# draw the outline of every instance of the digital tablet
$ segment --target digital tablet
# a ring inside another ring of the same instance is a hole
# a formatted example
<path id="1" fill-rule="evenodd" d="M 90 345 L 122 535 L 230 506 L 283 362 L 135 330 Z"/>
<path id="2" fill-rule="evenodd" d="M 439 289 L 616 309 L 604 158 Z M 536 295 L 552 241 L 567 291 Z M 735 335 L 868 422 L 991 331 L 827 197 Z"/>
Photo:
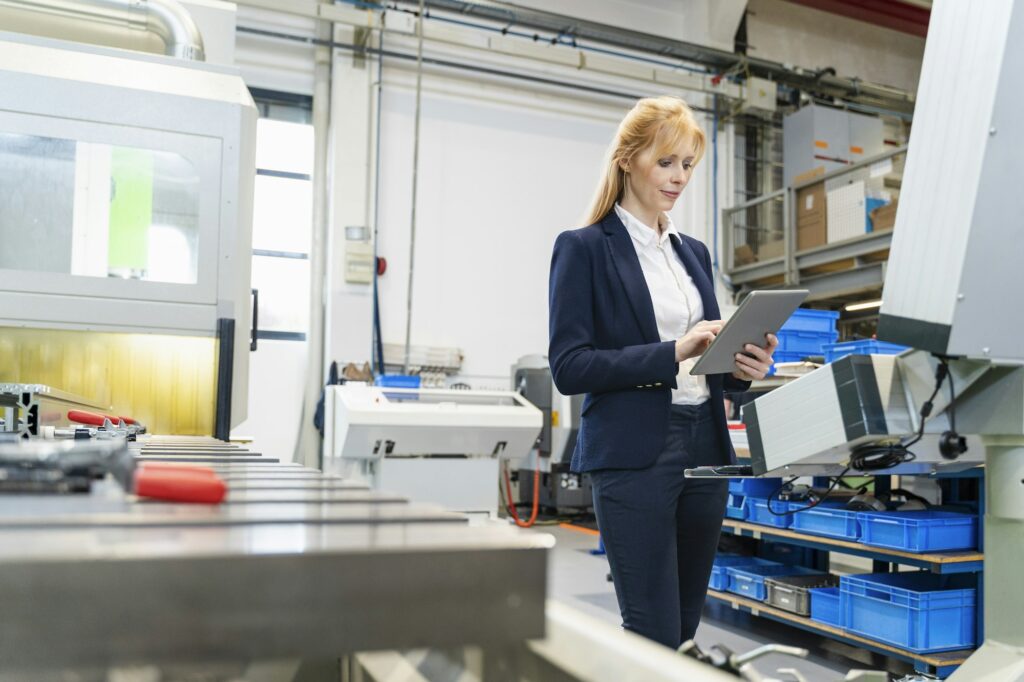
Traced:
<path id="1" fill-rule="evenodd" d="M 809 294 L 809 290 L 756 290 L 747 296 L 691 370 L 690 375 L 732 373 L 736 368 L 735 354 L 743 351 L 744 346 L 748 343 L 763 347 L 767 333 L 775 334 Z"/>

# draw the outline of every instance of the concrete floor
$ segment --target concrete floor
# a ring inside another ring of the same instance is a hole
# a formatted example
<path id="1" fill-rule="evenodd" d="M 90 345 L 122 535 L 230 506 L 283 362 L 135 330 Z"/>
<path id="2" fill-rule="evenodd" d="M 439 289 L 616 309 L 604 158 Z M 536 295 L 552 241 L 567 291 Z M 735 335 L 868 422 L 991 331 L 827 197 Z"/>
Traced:
<path id="1" fill-rule="evenodd" d="M 761 659 L 756 666 L 763 674 L 774 674 L 780 668 L 796 669 L 808 682 L 835 682 L 843 679 L 851 668 L 882 670 L 903 674 L 913 671 L 911 666 L 795 628 L 744 613 L 717 602 L 709 602 L 696 638 L 703 649 L 718 643 L 736 652 L 744 652 L 772 642 L 807 648 L 812 652 L 808 659 L 802 660 L 775 655 Z M 605 556 L 590 554 L 597 546 L 597 537 L 580 531 L 554 526 L 544 526 L 536 529 L 554 536 L 557 542 L 549 566 L 549 594 L 552 598 L 613 624 L 620 625 L 621 621 L 612 583 L 607 580 L 608 566 Z"/>

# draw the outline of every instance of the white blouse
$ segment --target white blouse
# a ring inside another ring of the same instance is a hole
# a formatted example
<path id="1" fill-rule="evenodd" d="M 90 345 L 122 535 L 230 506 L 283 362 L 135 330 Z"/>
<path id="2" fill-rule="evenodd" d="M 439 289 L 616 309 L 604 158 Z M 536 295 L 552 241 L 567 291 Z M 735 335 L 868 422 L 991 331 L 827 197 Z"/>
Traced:
<path id="1" fill-rule="evenodd" d="M 646 225 L 616 203 L 615 211 L 627 229 L 637 254 L 653 305 L 660 341 L 673 341 L 681 337 L 693 326 L 704 319 L 704 311 L 699 292 L 672 245 L 670 235 L 674 234 L 681 242 L 681 237 L 667 214 L 661 214 L 665 227 L 659 238 L 657 230 Z M 692 358 L 679 364 L 676 389 L 672 391 L 672 404 L 698 405 L 706 401 L 710 396 L 706 380 L 703 375 L 693 376 L 688 373 L 698 358 Z"/>

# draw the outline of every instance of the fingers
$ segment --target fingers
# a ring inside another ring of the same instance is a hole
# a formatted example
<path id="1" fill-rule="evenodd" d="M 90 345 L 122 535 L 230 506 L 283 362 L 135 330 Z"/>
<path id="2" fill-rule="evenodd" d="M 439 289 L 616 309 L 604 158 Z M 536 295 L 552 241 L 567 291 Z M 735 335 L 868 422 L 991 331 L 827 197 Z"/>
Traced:
<path id="1" fill-rule="evenodd" d="M 765 362 L 748 356 L 738 352 L 735 357 L 736 365 L 738 370 L 754 379 L 759 380 L 765 378 L 771 365 L 771 361 Z"/>
<path id="2" fill-rule="evenodd" d="M 765 348 L 769 354 L 772 354 L 774 350 L 779 346 L 779 341 L 776 335 L 772 334 L 767 334 L 766 337 L 768 344 Z"/>
<path id="3" fill-rule="evenodd" d="M 752 344 L 746 344 L 744 347 L 744 352 L 748 353 L 761 362 L 771 364 L 771 354 L 764 349 Z"/>

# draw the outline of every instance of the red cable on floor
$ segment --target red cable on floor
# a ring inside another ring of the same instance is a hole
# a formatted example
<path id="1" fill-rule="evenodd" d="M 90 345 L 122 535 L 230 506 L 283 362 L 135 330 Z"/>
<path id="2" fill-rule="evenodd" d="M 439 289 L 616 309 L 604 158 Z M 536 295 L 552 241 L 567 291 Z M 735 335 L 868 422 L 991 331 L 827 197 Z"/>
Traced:
<path id="1" fill-rule="evenodd" d="M 532 527 L 535 523 L 538 515 L 539 507 L 540 465 L 539 456 L 533 476 L 533 494 L 531 515 L 528 521 L 522 521 L 519 517 L 515 505 L 512 501 L 512 493 L 509 473 L 507 463 L 504 469 L 504 478 L 506 491 L 507 507 L 509 513 L 518 527 L 527 528 Z"/>

